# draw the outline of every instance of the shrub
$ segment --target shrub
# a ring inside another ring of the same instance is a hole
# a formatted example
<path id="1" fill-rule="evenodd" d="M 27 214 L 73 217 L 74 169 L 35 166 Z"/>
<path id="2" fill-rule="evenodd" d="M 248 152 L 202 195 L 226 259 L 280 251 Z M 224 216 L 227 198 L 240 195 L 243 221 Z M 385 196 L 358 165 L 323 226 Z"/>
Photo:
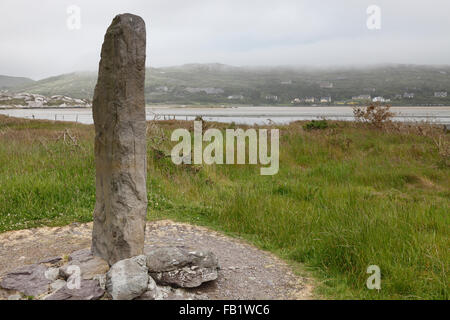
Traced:
<path id="1" fill-rule="evenodd" d="M 303 128 L 306 130 L 314 130 L 327 129 L 329 126 L 327 121 L 325 120 L 313 120 L 305 124 Z"/>
<path id="2" fill-rule="evenodd" d="M 390 110 L 391 106 L 387 105 L 383 106 L 378 103 L 373 103 L 368 106 L 364 107 L 359 106 L 353 108 L 353 113 L 356 120 L 362 122 L 368 123 L 378 128 L 382 128 L 385 122 L 390 122 L 394 114 Z"/>

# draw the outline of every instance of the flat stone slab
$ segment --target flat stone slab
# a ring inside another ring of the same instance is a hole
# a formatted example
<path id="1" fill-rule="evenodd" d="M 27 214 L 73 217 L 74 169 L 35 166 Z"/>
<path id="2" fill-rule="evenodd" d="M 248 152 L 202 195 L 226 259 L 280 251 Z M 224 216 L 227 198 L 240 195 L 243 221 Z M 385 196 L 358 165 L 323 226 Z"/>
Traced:
<path id="1" fill-rule="evenodd" d="M 163 221 L 147 222 L 145 254 L 157 248 L 172 246 L 188 249 L 193 248 L 214 252 L 220 263 L 220 271 L 217 280 L 205 283 L 198 288 L 186 289 L 168 289 L 163 298 L 184 298 L 187 294 L 190 298 L 207 299 L 306 299 L 312 298 L 312 280 L 294 275 L 290 268 L 287 264 L 270 253 L 261 250 L 238 239 L 228 237 L 206 228 L 165 220 Z M 92 222 L 87 224 L 74 224 L 63 227 L 51 228 L 46 227 L 42 228 L 8 232 L 0 234 L 0 279 L 9 271 L 24 265 L 36 263 L 48 258 L 63 256 L 70 252 L 91 247 Z"/>
<path id="2" fill-rule="evenodd" d="M 27 265 L 19 268 L 5 275 L 0 282 L 0 287 L 4 289 L 21 292 L 28 296 L 36 297 L 46 293 L 49 291 L 49 286 L 52 281 L 46 277 L 47 267 L 41 264 L 35 264 L 31 265 Z"/>
<path id="3" fill-rule="evenodd" d="M 98 281 L 94 280 L 81 280 L 79 289 L 70 289 L 67 285 L 63 286 L 59 289 L 47 297 L 43 300 L 97 300 L 101 298 L 105 293 L 103 289 L 99 285 Z"/>
<path id="4" fill-rule="evenodd" d="M 109 266 L 107 262 L 101 258 L 95 256 L 94 257 L 89 247 L 81 250 L 78 250 L 70 254 L 68 258 L 69 262 L 66 266 L 61 267 L 59 270 L 60 275 L 66 280 L 71 274 L 68 270 L 69 267 L 74 265 L 79 266 L 82 278 L 86 280 L 90 280 L 98 275 L 105 274 L 109 270 Z"/>
<path id="5" fill-rule="evenodd" d="M 152 250 L 148 248 L 146 254 L 148 271 L 155 281 L 160 285 L 173 285 L 185 288 L 195 288 L 206 282 L 212 281 L 217 279 L 219 266 L 217 258 L 213 252 L 209 251 L 189 250 L 182 247 L 160 247 Z"/>

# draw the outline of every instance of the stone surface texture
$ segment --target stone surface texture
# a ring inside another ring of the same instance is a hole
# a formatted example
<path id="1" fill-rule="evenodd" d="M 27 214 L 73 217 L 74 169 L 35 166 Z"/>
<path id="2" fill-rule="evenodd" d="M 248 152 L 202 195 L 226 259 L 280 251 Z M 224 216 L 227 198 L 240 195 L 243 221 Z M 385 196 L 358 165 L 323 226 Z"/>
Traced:
<path id="1" fill-rule="evenodd" d="M 103 296 L 105 292 L 99 285 L 98 281 L 94 280 L 81 280 L 79 288 L 74 288 L 72 289 L 65 285 L 53 293 L 44 298 L 46 300 L 98 300 Z"/>
<path id="2" fill-rule="evenodd" d="M 93 113 L 95 129 L 96 191 L 96 205 L 94 211 L 94 222 L 92 248 L 94 254 L 106 260 L 111 265 L 118 261 L 142 254 L 144 244 L 147 203 L 146 182 L 146 123 L 144 89 L 146 52 L 146 33 L 145 24 L 141 17 L 130 14 L 123 14 L 115 17 L 105 35 L 101 53 L 97 85 L 94 92 Z"/>
<path id="3" fill-rule="evenodd" d="M 159 285 L 174 285 L 186 288 L 192 288 L 200 286 L 203 283 L 217 279 L 219 266 L 217 258 L 212 251 L 206 251 L 190 250 L 180 247 L 164 247 L 146 252 L 147 258 L 147 267 L 151 275 Z"/>
<path id="4" fill-rule="evenodd" d="M 59 268 L 59 275 L 65 279 L 69 278 L 73 272 L 69 267 L 72 266 L 77 266 L 80 268 L 80 272 L 82 279 L 90 280 L 99 275 L 104 274 L 109 270 L 109 264 L 103 259 L 99 257 L 94 256 L 89 248 L 86 249 L 78 250 L 69 255 L 69 263 Z"/>
<path id="5" fill-rule="evenodd" d="M 148 270 L 146 266 L 146 257 L 143 255 L 119 261 L 113 265 L 106 275 L 106 290 L 114 300 L 131 300 L 140 296 L 148 289 L 148 285 L 149 279 Z"/>
<path id="6" fill-rule="evenodd" d="M 44 265 L 40 264 L 34 264 L 32 265 L 28 265 L 21 267 L 10 273 L 5 276 L 0 283 L 0 287 L 4 289 L 21 292 L 26 295 L 35 297 L 44 294 L 48 292 L 49 286 L 52 281 L 45 276 L 47 269 Z"/>

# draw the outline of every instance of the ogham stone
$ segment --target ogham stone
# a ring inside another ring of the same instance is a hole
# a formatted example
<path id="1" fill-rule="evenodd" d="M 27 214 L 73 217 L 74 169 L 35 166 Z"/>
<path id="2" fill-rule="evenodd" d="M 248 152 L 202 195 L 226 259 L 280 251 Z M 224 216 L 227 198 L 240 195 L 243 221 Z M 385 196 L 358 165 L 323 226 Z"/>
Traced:
<path id="1" fill-rule="evenodd" d="M 146 123 L 144 90 L 146 49 L 146 30 L 144 20 L 138 16 L 130 14 L 117 15 L 106 32 L 102 49 L 97 84 L 95 90 L 93 104 L 93 115 L 95 127 L 96 195 L 92 244 L 92 253 L 104 259 L 111 265 L 120 260 L 143 254 L 147 204 L 146 181 Z"/>

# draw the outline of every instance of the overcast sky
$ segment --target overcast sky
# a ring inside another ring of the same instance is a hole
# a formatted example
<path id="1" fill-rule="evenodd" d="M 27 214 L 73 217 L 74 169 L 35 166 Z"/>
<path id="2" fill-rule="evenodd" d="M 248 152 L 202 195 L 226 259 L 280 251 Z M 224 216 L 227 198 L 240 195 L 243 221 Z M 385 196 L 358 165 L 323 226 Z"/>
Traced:
<path id="1" fill-rule="evenodd" d="M 373 64 L 385 63 L 432 64 L 450 64 L 450 0 L 286 0 L 70 0 L 1 0 L 0 7 L 2 14 L 0 21 L 0 75 L 26 76 L 35 79 L 76 71 L 97 69 L 104 33 L 116 14 L 128 12 L 142 16 L 147 23 L 147 64 L 154 67 L 195 63 L 208 63 L 217 62 L 239 66 L 246 65 L 307 65 L 312 66 Z M 381 30 L 368 30 L 366 22 L 369 16 L 366 12 L 369 5 L 378 5 L 381 9 Z M 81 29 L 70 30 L 67 25 L 68 18 L 67 7 L 75 5 L 81 9 Z"/>

